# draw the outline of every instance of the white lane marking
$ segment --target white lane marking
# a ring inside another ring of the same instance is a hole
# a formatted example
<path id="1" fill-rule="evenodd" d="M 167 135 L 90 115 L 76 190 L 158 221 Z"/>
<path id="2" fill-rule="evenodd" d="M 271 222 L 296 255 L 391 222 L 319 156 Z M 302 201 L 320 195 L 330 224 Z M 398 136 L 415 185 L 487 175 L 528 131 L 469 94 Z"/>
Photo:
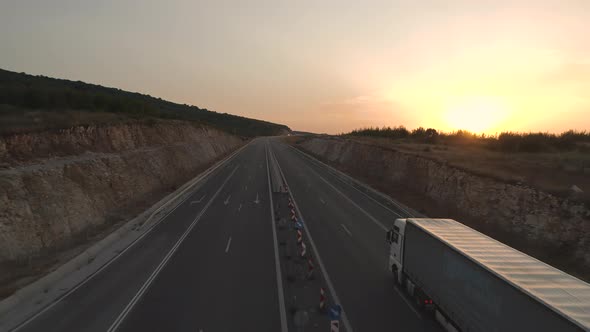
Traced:
<path id="1" fill-rule="evenodd" d="M 341 317 L 342 321 L 344 327 L 347 332 L 353 332 L 352 327 L 347 317 L 343 304 L 340 300 L 337 294 L 329 276 L 321 258 L 318 250 L 313 240 L 310 232 L 308 227 L 304 227 L 305 232 L 313 250 L 317 260 L 317 262 L 325 278 L 326 283 L 331 294 L 334 299 L 334 301 L 342 306 L 342 313 Z M 294 198 L 292 190 L 290 190 L 289 195 L 291 198 L 294 206 L 301 221 L 305 224 L 304 219 Z M 280 173 L 284 183 L 290 188 L 292 188 L 289 185 L 277 159 L 273 157 L 275 161 Z M 271 149 L 270 153 L 274 156 Z M 273 224 L 274 227 L 274 221 Z"/>
<path id="2" fill-rule="evenodd" d="M 160 263 L 144 283 L 140 289 L 112 324 L 107 331 L 108 332 L 116 331 L 126 317 L 146 291 L 180 246 L 184 240 L 192 230 L 220 192 L 239 167 L 237 165 L 225 180 L 215 194 L 214 194 L 201 211 L 196 217 L 181 237 L 171 249 Z"/>
<path id="3" fill-rule="evenodd" d="M 415 309 L 413 304 L 409 302 L 402 292 L 395 286 L 393 286 L 394 289 L 402 299 L 410 308 L 417 316 L 418 318 L 422 319 L 422 317 L 420 313 Z"/>
<path id="4" fill-rule="evenodd" d="M 232 239 L 232 237 L 229 237 L 225 251 L 225 253 L 228 253 L 231 243 Z"/>
<path id="5" fill-rule="evenodd" d="M 260 202 L 259 197 L 257 192 L 256 199 L 254 202 L 255 204 L 259 204 Z"/>
<path id="6" fill-rule="evenodd" d="M 422 319 L 422 316 L 420 314 L 402 293 L 395 286 L 394 288 L 395 290 L 402 299 L 418 317 L 418 318 Z M 329 183 L 320 175 L 314 170 L 308 166 L 312 171 L 316 174 L 325 182 L 344 197 L 349 200 L 349 201 L 363 212 L 368 215 L 368 213 L 357 205 L 349 198 Z M 349 184 L 353 188 L 357 190 L 357 191 L 374 200 L 376 200 L 371 197 Z M 369 215 L 370 218 L 383 228 L 385 227 L 371 216 Z M 342 227 L 346 230 L 346 226 L 342 225 Z M 292 147 L 294 149 L 302 153 L 302 152 Z M 389 209 L 388 210 L 394 213 L 396 213 Z M 325 164 L 320 161 L 320 163 Z M 339 179 L 340 181 L 345 182 Z M 375 202 L 382 204 L 376 201 Z M 386 208 L 388 207 L 382 206 Z M 301 213 L 298 214 L 301 215 Z M 387 228 L 384 229 L 387 230 Z"/>
<path id="7" fill-rule="evenodd" d="M 239 213 L 242 207 L 242 204 L 240 202 L 238 209 L 238 211 Z"/>
<path id="8" fill-rule="evenodd" d="M 270 199 L 269 200 L 271 215 L 271 221 L 273 233 L 274 256 L 275 260 L 276 276 L 277 280 L 278 296 L 281 326 L 281 332 L 288 332 L 285 303 L 283 291 L 282 279 L 281 272 L 278 249 L 278 244 L 276 228 L 275 221 L 274 208 L 272 196 L 271 182 L 269 166 L 269 145 L 267 140 L 266 142 L 266 166 L 267 170 L 268 190 Z"/>
<path id="9" fill-rule="evenodd" d="M 309 168 L 309 170 L 315 174 L 324 182 L 328 185 L 335 191 L 347 200 L 364 214 L 372 221 L 383 230 L 386 231 L 389 229 L 385 226 L 383 224 L 370 214 L 364 209 L 354 202 L 353 200 L 343 193 L 317 172 L 311 167 L 309 165 L 305 165 Z"/>
<path id="10" fill-rule="evenodd" d="M 410 308 L 417 316 L 418 318 L 422 319 L 422 317 L 414 307 L 407 299 L 398 289 L 397 287 L 394 287 L 395 290 L 402 299 Z M 354 188 L 358 191 L 362 193 L 363 192 L 359 190 L 353 186 L 349 184 L 350 186 Z M 325 181 L 318 173 L 314 171 L 320 178 Z M 374 199 L 367 195 L 363 193 L 366 196 L 374 200 Z M 290 148 L 292 148 L 300 152 L 299 150 L 292 147 Z M 389 211 L 393 212 L 392 210 L 388 209 Z M 345 183 L 347 183 L 341 180 L 339 180 Z M 298 212 L 300 216 L 301 214 L 299 213 L 299 209 Z M 302 151 L 301 153 L 305 155 Z M 307 228 L 305 228 L 306 230 L 307 233 Z M 357 205 L 353 203 L 355 202 L 352 203 L 355 205 Z M 379 225 L 382 226 L 383 228 L 383 225 Z M 340 192 L 337 190 L 336 190 L 336 191 Z M 348 198 L 347 196 L 346 198 Z M 310 158 L 311 160 L 311 157 Z M 310 168 L 311 170 L 311 167 Z M 364 210 L 363 211 L 364 213 Z M 313 247 L 313 244 L 312 245 Z"/>
<path id="11" fill-rule="evenodd" d="M 224 205 L 227 205 L 228 204 L 231 197 L 231 196 L 230 194 L 224 202 Z"/>
<path id="12" fill-rule="evenodd" d="M 400 210 L 405 213 L 410 217 L 416 217 L 409 211 L 391 198 L 384 194 L 379 192 L 365 184 L 340 171 L 328 165 L 306 153 L 300 150 L 289 145 L 289 147 L 293 149 L 303 156 L 320 165 L 325 167 L 329 172 L 333 173 L 338 180 L 354 189 L 368 198 L 385 209 L 391 212 L 397 216 L 402 217 L 399 213 L 393 210 L 377 200 L 366 193 L 360 190 L 350 183 L 341 179 L 341 176 L 350 179 L 350 181 L 355 182 L 361 186 L 373 192 L 387 200 L 394 205 Z"/>
<path id="13" fill-rule="evenodd" d="M 144 233 L 134 240 L 126 247 L 109 260 L 97 270 L 89 275 L 79 283 L 65 293 L 64 293 L 53 302 L 49 304 L 25 320 L 14 327 L 10 332 L 17 332 L 41 315 L 52 308 L 95 277 L 123 255 L 126 252 L 139 242 L 185 202 L 188 200 L 190 196 L 188 196 L 181 200 L 176 206 L 148 228 Z M 194 183 L 188 186 L 178 194 L 163 204 L 153 212 L 150 215 L 144 223 L 144 225 L 148 223 L 154 215 L 160 211 L 169 204 L 185 193 L 190 189 L 205 179 L 216 170 L 222 166 L 225 165 L 255 140 L 253 140 L 243 146 L 222 160 L 215 164 L 193 179 Z"/>
<path id="14" fill-rule="evenodd" d="M 197 204 L 201 202 L 206 196 L 205 194 L 203 197 L 202 197 L 198 200 L 193 201 L 192 200 L 191 205 L 193 204 Z"/>
<path id="15" fill-rule="evenodd" d="M 326 205 L 326 202 L 321 198 L 319 199 L 322 204 L 325 205 Z"/>
<path id="16" fill-rule="evenodd" d="M 345 232 L 349 234 L 349 236 L 353 237 L 352 236 L 352 234 L 344 224 L 341 224 L 341 225 Z"/>
<path id="17" fill-rule="evenodd" d="M 248 188 L 248 187 L 246 184 L 245 189 L 246 192 Z"/>

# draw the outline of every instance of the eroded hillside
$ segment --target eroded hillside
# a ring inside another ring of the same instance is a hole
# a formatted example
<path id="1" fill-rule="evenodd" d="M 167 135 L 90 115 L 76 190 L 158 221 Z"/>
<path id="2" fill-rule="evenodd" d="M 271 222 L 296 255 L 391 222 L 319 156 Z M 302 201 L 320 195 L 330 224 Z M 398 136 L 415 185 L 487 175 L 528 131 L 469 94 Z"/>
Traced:
<path id="1" fill-rule="evenodd" d="M 478 175 L 437 160 L 432 160 L 418 155 L 361 142 L 334 137 L 317 137 L 296 140 L 296 146 L 369 184 L 431 217 L 453 218 L 518 249 L 586 280 L 590 280 L 590 210 L 581 202 L 559 197 L 524 184 L 502 182 L 495 178 Z"/>
<path id="2" fill-rule="evenodd" d="M 40 258 L 51 258 L 61 252 L 87 241 L 89 235 L 102 232 L 120 222 L 131 218 L 194 176 L 214 162 L 245 143 L 243 139 L 209 127 L 181 121 L 157 121 L 149 124 L 142 122 L 103 126 L 81 126 L 63 130 L 11 135 L 0 139 L 0 237 L 0 265 L 4 282 L 23 273 L 17 267 L 36 267 L 30 262 Z"/>

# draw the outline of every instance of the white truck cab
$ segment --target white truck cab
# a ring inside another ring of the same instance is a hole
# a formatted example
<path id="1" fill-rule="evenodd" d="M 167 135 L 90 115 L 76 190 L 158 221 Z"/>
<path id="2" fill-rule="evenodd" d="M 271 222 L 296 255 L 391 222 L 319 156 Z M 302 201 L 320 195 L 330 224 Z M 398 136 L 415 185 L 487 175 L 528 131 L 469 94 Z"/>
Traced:
<path id="1" fill-rule="evenodd" d="M 403 260 L 403 246 L 406 222 L 406 219 L 396 219 L 394 222 L 393 228 L 387 232 L 387 236 L 386 241 L 390 244 L 389 265 L 389 269 L 393 274 L 396 282 L 402 282 Z"/>
<path id="2" fill-rule="evenodd" d="M 389 268 L 393 276 L 395 286 L 404 289 L 406 293 L 415 299 L 416 306 L 421 309 L 426 309 L 432 312 L 433 306 L 433 301 L 423 292 L 416 285 L 405 273 L 404 268 L 404 252 L 405 248 L 407 219 L 395 219 L 392 229 L 387 232 L 386 238 L 387 242 L 390 246 L 389 252 Z"/>

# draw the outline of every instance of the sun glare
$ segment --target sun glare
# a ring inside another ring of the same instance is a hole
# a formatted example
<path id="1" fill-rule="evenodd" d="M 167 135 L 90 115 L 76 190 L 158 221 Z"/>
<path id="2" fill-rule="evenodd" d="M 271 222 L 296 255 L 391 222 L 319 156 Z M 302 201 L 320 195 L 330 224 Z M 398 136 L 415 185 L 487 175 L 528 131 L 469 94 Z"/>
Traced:
<path id="1" fill-rule="evenodd" d="M 502 121 L 505 119 L 509 112 L 508 106 L 500 100 L 492 98 L 472 98 L 468 99 L 464 99 L 452 104 L 448 107 L 445 115 L 447 124 L 450 130 L 467 130 L 476 133 L 491 133 L 491 131 L 497 130 Z"/>

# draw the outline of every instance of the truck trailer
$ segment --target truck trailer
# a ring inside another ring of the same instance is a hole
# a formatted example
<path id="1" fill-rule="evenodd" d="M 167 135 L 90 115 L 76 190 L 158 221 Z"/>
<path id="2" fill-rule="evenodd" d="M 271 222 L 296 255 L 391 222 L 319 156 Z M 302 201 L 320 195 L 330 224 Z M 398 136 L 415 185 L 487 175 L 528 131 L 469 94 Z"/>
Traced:
<path id="1" fill-rule="evenodd" d="M 576 278 L 495 240 L 454 220 L 421 218 L 417 219 L 396 219 L 385 237 L 390 245 L 389 265 L 395 284 L 413 297 L 417 306 L 430 313 L 449 331 L 590 331 L 590 284 Z"/>

